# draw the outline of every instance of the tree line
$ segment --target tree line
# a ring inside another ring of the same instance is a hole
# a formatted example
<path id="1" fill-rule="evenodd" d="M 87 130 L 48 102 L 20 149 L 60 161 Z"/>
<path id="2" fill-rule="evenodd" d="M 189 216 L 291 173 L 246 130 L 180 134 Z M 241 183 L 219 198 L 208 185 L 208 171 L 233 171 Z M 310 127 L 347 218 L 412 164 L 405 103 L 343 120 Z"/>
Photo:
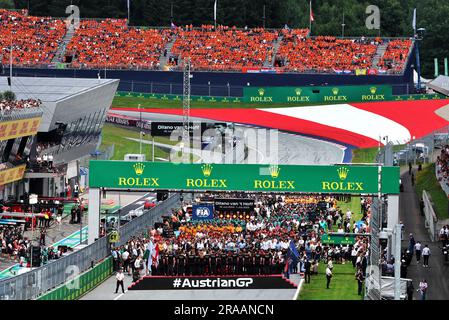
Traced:
<path id="1" fill-rule="evenodd" d="M 449 28 L 449 0 L 427 0 L 423 1 L 409 0 L 312 0 L 313 13 L 315 20 L 312 24 L 312 35 L 355 36 L 412 37 L 413 33 L 412 25 L 413 9 L 417 7 L 417 27 L 426 28 L 426 33 L 421 44 L 421 53 L 424 77 L 434 77 L 433 59 L 438 57 L 440 61 L 449 56 L 449 37 L 446 32 Z M 291 28 L 309 28 L 309 0 L 217 0 L 217 24 L 242 27 L 282 28 L 286 25 Z M 138 26 L 170 26 L 172 21 L 177 26 L 189 25 L 214 24 L 214 0 L 130 0 L 130 24 Z M 0 7 L 29 9 L 30 15 L 61 17 L 66 17 L 65 9 L 69 4 L 77 5 L 80 9 L 81 18 L 128 18 L 127 0 L 0 0 Z M 368 30 L 365 23 L 368 16 L 365 9 L 370 5 L 377 5 L 380 10 L 380 30 Z M 442 65 L 439 73 L 443 72 Z"/>

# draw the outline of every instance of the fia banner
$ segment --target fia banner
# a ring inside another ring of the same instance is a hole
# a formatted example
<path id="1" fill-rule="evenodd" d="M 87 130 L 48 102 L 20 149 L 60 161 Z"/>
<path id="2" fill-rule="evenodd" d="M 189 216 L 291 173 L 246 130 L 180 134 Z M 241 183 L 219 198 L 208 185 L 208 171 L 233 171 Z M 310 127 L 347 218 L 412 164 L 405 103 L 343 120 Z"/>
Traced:
<path id="1" fill-rule="evenodd" d="M 211 204 L 199 204 L 197 205 L 192 205 L 192 220 L 210 220 L 214 218 L 214 206 Z"/>

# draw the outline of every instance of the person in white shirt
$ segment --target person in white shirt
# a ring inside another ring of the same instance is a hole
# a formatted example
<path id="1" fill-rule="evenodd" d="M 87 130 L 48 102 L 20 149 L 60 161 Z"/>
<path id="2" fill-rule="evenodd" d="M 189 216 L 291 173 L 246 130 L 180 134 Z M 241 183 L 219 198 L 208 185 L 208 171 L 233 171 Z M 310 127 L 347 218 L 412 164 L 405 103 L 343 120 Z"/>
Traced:
<path id="1" fill-rule="evenodd" d="M 417 262 L 420 263 L 421 253 L 421 247 L 422 247 L 420 242 L 418 240 L 415 244 L 414 248 L 416 255 Z"/>
<path id="2" fill-rule="evenodd" d="M 125 276 L 123 270 L 123 268 L 120 268 L 116 275 L 117 284 L 116 285 L 116 289 L 115 293 L 118 293 L 119 286 L 121 287 L 122 291 L 122 293 L 125 293 L 124 289 L 124 285 L 123 283 Z"/>
<path id="3" fill-rule="evenodd" d="M 424 267 L 428 267 L 429 260 L 430 254 L 430 248 L 428 248 L 428 245 L 424 245 L 426 246 L 422 249 L 422 255 L 424 260 L 423 265 Z"/>
<path id="4" fill-rule="evenodd" d="M 346 218 L 349 220 L 351 220 L 352 216 L 352 214 L 350 210 L 348 209 L 346 213 Z"/>
<path id="5" fill-rule="evenodd" d="M 329 265 L 326 269 L 326 278 L 327 280 L 326 285 L 326 289 L 329 289 L 329 286 L 331 281 L 332 275 L 332 271 L 329 267 Z"/>

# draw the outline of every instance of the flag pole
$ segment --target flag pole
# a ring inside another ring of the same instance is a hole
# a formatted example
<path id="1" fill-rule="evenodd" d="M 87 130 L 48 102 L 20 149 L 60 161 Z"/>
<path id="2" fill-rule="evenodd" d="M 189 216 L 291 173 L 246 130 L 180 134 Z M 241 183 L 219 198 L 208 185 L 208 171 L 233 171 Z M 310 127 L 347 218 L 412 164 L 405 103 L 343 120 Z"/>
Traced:
<path id="1" fill-rule="evenodd" d="M 214 5 L 214 28 L 216 31 L 216 27 L 217 11 L 217 0 L 215 0 Z"/>
<path id="2" fill-rule="evenodd" d="M 312 1 L 310 0 L 309 5 L 309 30 L 311 36 L 312 28 Z"/>

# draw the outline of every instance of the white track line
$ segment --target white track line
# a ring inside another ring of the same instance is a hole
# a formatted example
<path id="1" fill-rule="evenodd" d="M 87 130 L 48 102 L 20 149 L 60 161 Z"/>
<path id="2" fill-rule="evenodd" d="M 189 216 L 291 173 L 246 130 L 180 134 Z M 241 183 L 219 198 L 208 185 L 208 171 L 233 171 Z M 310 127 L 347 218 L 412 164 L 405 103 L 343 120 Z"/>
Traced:
<path id="1" fill-rule="evenodd" d="M 126 288 L 125 293 L 122 293 L 118 296 L 113 299 L 113 300 L 117 300 L 121 298 L 122 296 L 128 292 L 128 288 L 127 290 Z"/>
<path id="2" fill-rule="evenodd" d="M 305 280 L 303 279 L 301 279 L 298 285 L 297 290 L 293 298 L 293 300 L 297 300 L 299 296 L 302 286 Z"/>

